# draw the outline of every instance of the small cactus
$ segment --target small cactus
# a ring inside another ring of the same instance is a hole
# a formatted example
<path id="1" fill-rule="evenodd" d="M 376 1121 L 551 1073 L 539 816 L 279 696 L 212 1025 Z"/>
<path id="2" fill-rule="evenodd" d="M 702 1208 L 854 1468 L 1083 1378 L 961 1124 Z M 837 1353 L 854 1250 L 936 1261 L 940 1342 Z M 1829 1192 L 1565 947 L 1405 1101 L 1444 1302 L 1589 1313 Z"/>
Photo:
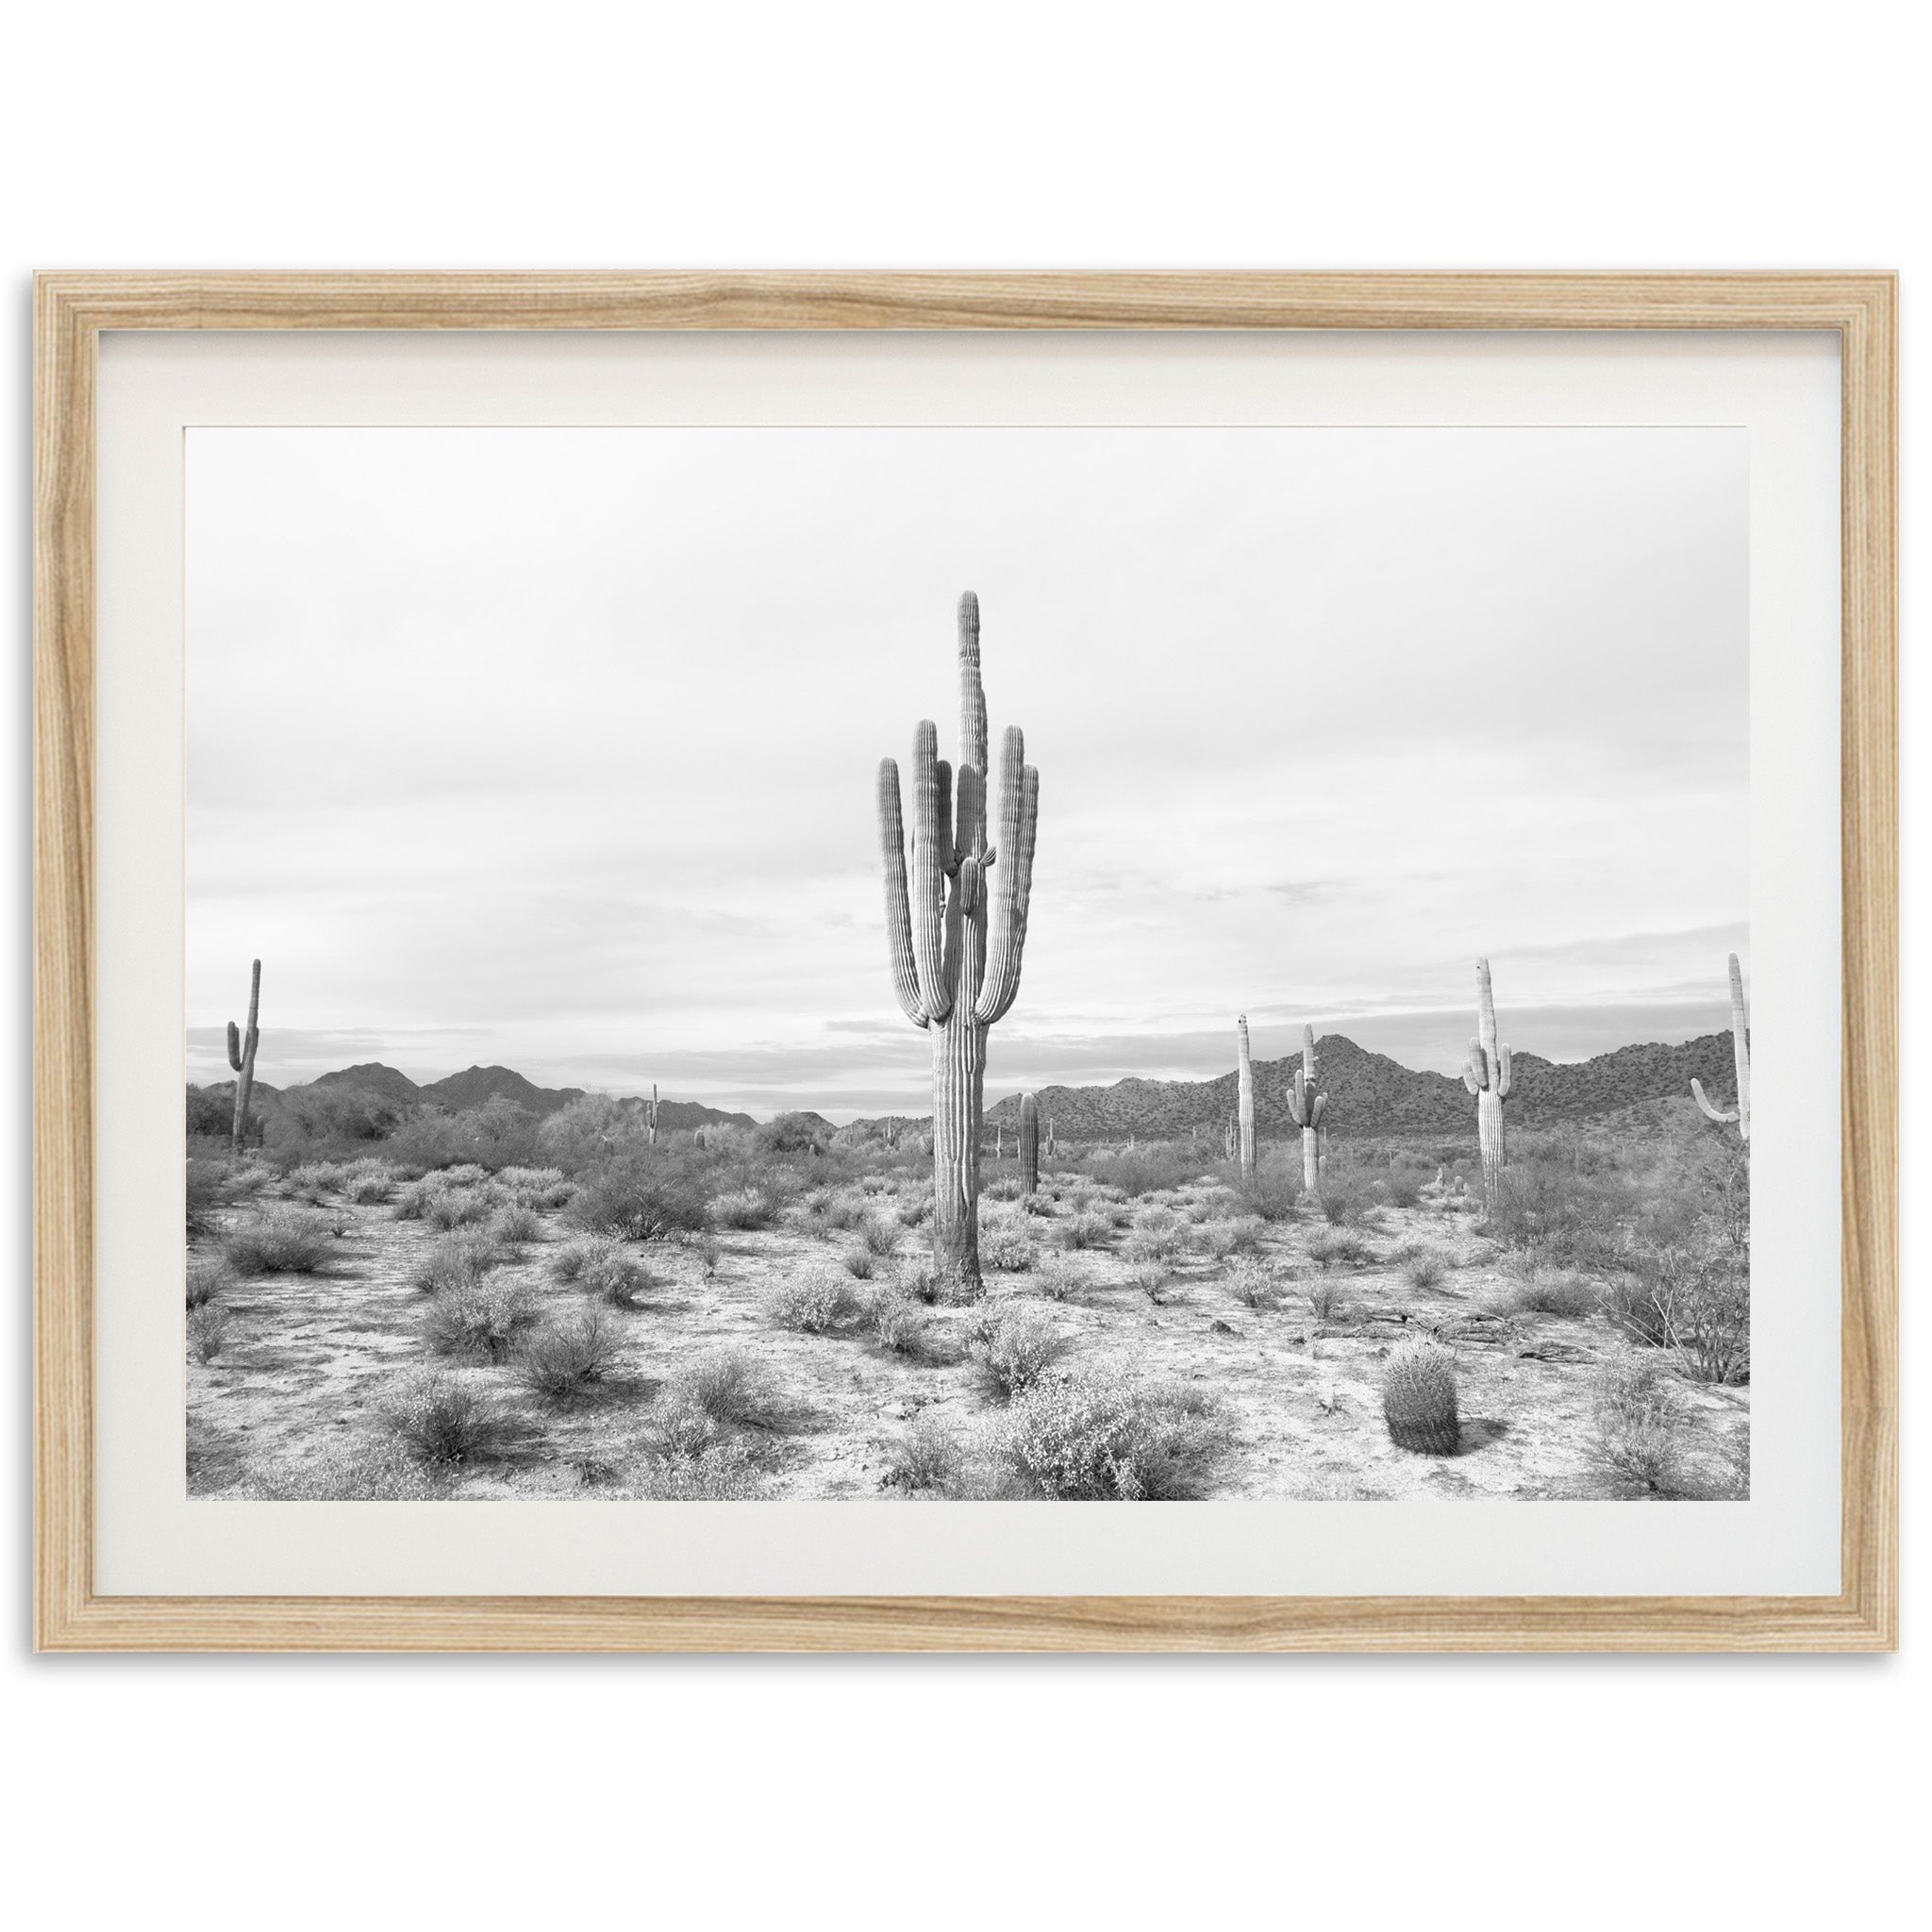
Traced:
<path id="1" fill-rule="evenodd" d="M 1301 1130 L 1305 1191 L 1310 1194 L 1319 1194 L 1324 1117 L 1327 1104 L 1327 1094 L 1315 1092 L 1317 1064 L 1312 1025 L 1305 1025 L 1301 1066 L 1294 1074 L 1287 1095 L 1291 1118 Z"/>
<path id="2" fill-rule="evenodd" d="M 1388 1357 L 1383 1375 L 1383 1409 L 1391 1439 L 1399 1448 L 1443 1457 L 1457 1452 L 1459 1438 L 1455 1359 L 1449 1351 L 1431 1340 L 1420 1337 L 1399 1343 Z"/>
<path id="3" fill-rule="evenodd" d="M 1490 966 L 1487 958 L 1477 958 L 1479 1036 L 1472 1040 L 1463 1076 L 1467 1091 L 1478 1099 L 1478 1128 L 1486 1209 L 1493 1214 L 1497 1203 L 1505 1161 L 1503 1105 L 1513 1090 L 1513 1072 L 1510 1047 L 1499 1043 Z"/>
<path id="4" fill-rule="evenodd" d="M 1252 1179 L 1256 1170 L 1254 1085 L 1247 1019 L 1242 1015 L 1238 1018 L 1238 1108 L 1240 1169 L 1243 1179 Z"/>
<path id="5" fill-rule="evenodd" d="M 1030 1092 L 1022 1095 L 1020 1102 L 1019 1144 L 1018 1149 L 1023 1194 L 1029 1196 L 1037 1191 L 1039 1183 L 1040 1129 L 1036 1097 Z"/>
<path id="6" fill-rule="evenodd" d="M 1731 1024 L 1737 1089 L 1737 1107 L 1728 1110 L 1721 1109 L 1708 1099 L 1696 1077 L 1691 1080 L 1691 1091 L 1705 1116 L 1719 1124 L 1738 1123 L 1741 1140 L 1748 1144 L 1750 1128 L 1750 1066 L 1747 1016 L 1741 971 L 1738 956 L 1732 953 L 1728 959 L 1731 1004 Z"/>
<path id="7" fill-rule="evenodd" d="M 237 1076 L 231 1141 L 234 1151 L 239 1154 L 244 1144 L 248 1123 L 248 1113 L 259 1034 L 258 1023 L 261 964 L 258 958 L 252 962 L 251 988 L 245 1034 L 231 1021 L 227 1025 L 227 1051 L 230 1065 Z"/>

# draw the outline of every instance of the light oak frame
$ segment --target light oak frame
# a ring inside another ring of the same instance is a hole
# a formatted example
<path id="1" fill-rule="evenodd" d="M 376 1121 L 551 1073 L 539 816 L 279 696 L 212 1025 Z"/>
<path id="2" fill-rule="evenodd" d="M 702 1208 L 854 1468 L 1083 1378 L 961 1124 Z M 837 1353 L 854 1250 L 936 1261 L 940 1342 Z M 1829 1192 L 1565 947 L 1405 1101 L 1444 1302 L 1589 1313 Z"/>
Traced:
<path id="1" fill-rule="evenodd" d="M 1880 275 L 583 275 L 46 274 L 36 280 L 35 1527 L 37 1646 L 46 1651 L 338 1650 L 741 1651 L 741 1650 L 1883 1651 L 1897 1646 L 1897 282 Z M 102 1597 L 93 1589 L 93 761 L 94 358 L 102 330 L 519 330 L 519 329 L 1158 329 L 1807 330 L 1837 333 L 1842 349 L 1842 1569 L 1836 1597 L 356 1598 Z"/>

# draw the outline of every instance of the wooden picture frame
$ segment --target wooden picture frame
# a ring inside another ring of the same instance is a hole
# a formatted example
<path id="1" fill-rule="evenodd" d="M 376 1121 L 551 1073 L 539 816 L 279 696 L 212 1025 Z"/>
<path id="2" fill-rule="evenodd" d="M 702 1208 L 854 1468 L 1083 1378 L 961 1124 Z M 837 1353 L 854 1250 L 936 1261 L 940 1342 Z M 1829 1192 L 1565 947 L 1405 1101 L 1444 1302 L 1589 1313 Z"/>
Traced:
<path id="1" fill-rule="evenodd" d="M 1895 1648 L 1897 1624 L 1897 1270 L 1896 280 L 1888 275 L 511 275 L 49 274 L 36 284 L 36 1640 L 42 1650 L 889 1650 L 1865 1651 Z M 93 946 L 95 357 L 104 330 L 1692 330 L 1833 332 L 1840 342 L 1842 396 L 1842 1169 L 1841 1576 L 1837 1595 L 1810 1597 L 952 1597 L 948 1598 L 105 1597 L 94 1589 Z"/>

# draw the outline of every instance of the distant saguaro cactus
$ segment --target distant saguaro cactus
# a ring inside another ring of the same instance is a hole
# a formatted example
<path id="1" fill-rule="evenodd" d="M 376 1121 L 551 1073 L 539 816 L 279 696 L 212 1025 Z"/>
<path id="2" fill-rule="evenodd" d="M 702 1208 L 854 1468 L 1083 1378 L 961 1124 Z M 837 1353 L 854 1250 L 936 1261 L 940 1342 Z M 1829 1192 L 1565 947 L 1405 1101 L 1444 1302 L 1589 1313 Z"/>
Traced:
<path id="1" fill-rule="evenodd" d="M 1459 1424 L 1455 1360 L 1450 1352 L 1430 1339 L 1419 1337 L 1396 1345 L 1386 1362 L 1383 1380 L 1384 1413 L 1391 1439 L 1400 1447 L 1430 1455 L 1452 1455 L 1459 1445 Z"/>
<path id="2" fill-rule="evenodd" d="M 1232 1162 L 1236 1158 L 1238 1147 L 1238 1112 L 1231 1111 L 1225 1124 L 1224 1132 L 1224 1144 L 1225 1158 Z"/>
<path id="3" fill-rule="evenodd" d="M 1255 1116 L 1253 1074 L 1247 1022 L 1244 1015 L 1238 1017 L 1238 1093 L 1239 1154 L 1241 1173 L 1244 1178 L 1253 1178 L 1256 1169 Z"/>
<path id="4" fill-rule="evenodd" d="M 1047 1122 L 1046 1136 L 1046 1154 L 1049 1158 L 1057 1158 L 1057 1141 L 1055 1118 L 1050 1115 Z"/>
<path id="5" fill-rule="evenodd" d="M 1721 1124 L 1738 1123 L 1741 1140 L 1748 1144 L 1750 1130 L 1750 1065 L 1748 1024 L 1740 965 L 1736 953 L 1727 957 L 1731 1000 L 1731 1028 L 1733 1039 L 1738 1105 L 1730 1110 L 1720 1109 L 1707 1098 L 1695 1076 L 1691 1081 L 1691 1090 L 1700 1108 L 1707 1118 Z"/>
<path id="6" fill-rule="evenodd" d="M 1498 1041 L 1490 964 L 1486 958 L 1477 958 L 1479 1036 L 1472 1040 L 1463 1075 L 1466 1088 L 1478 1101 L 1479 1143 L 1487 1209 L 1493 1210 L 1497 1201 L 1505 1161 L 1503 1103 L 1509 1097 L 1513 1088 L 1510 1047 Z"/>
<path id="7" fill-rule="evenodd" d="M 253 960 L 245 1035 L 230 1021 L 227 1025 L 227 1051 L 230 1066 L 238 1075 L 231 1135 L 231 1146 L 238 1154 L 244 1144 L 258 1039 L 258 1009 L 261 965 L 258 959 Z"/>
<path id="8" fill-rule="evenodd" d="M 658 1126 L 658 1087 L 654 1081 L 651 1098 L 644 1109 L 644 1117 L 647 1128 L 647 1144 L 653 1146 L 657 1144 Z"/>
<path id="9" fill-rule="evenodd" d="M 934 1268 L 943 1287 L 956 1296 L 980 1292 L 976 1218 L 987 1031 L 1008 1012 L 1018 991 L 1028 915 L 1037 824 L 1038 772 L 1024 761 L 1024 737 L 1017 725 L 1004 732 L 996 846 L 987 841 L 988 722 L 981 676 L 978 599 L 969 591 L 959 603 L 960 741 L 958 776 L 937 754 L 937 728 L 929 719 L 918 724 L 912 751 L 913 823 L 909 880 L 897 764 L 888 757 L 878 768 L 878 810 L 887 926 L 893 987 L 901 1008 L 916 1026 L 931 1031 L 933 1051 Z"/>
<path id="10" fill-rule="evenodd" d="M 1023 1194 L 1030 1196 L 1039 1190 L 1040 1128 L 1036 1096 L 1030 1092 L 1022 1095 L 1020 1103 L 1019 1140 L 1018 1151 Z"/>
<path id="11" fill-rule="evenodd" d="M 1313 1091 L 1318 1072 L 1312 1025 L 1305 1025 L 1301 1065 L 1294 1073 L 1287 1095 L 1291 1121 L 1301 1129 L 1305 1191 L 1319 1193 L 1321 1163 L 1321 1130 L 1327 1105 L 1327 1094 Z"/>

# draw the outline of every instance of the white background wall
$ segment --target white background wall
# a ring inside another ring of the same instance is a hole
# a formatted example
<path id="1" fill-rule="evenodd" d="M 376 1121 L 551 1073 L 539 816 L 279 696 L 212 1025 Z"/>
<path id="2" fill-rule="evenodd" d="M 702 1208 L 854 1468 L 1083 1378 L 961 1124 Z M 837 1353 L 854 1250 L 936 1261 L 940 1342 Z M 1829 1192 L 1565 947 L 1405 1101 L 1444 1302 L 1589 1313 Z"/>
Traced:
<path id="1" fill-rule="evenodd" d="M 1905 5 L 1374 6 L 885 5 L 477 8 L 360 0 L 277 8 L 182 0 L 163 8 L 38 8 L 8 30 L 0 193 L 8 297 L 8 566 L 16 637 L 9 808 L 25 824 L 29 270 L 55 267 L 1895 267 L 1906 273 L 1907 508 L 1924 347 L 1918 278 L 1932 265 L 1917 22 Z M 25 1120 L 13 1112 L 15 1426 L 5 1433 L 15 1562 L 4 1694 L 8 1907 L 25 1925 L 521 1925 L 607 1910 L 623 1922 L 1229 1923 L 1477 1925 L 1811 1922 L 1882 1909 L 1921 1829 L 1928 1675 L 1909 1602 L 1901 1660 L 33 1660 L 27 1654 Z M 17 1093 L 25 1091 L 25 829 L 8 841 L 19 942 L 8 952 Z"/>

